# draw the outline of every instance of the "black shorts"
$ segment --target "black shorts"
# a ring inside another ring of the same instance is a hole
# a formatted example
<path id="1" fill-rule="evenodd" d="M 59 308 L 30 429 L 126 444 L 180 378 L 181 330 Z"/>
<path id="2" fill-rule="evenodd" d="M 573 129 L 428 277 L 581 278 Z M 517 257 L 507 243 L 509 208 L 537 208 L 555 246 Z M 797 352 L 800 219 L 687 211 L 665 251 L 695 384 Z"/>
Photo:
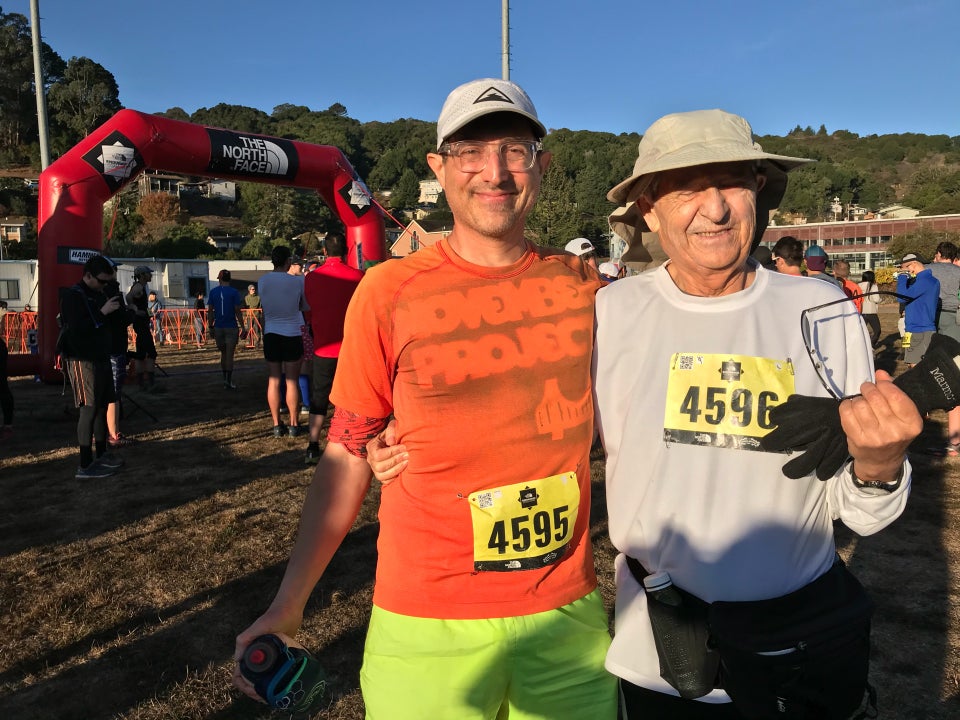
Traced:
<path id="1" fill-rule="evenodd" d="M 153 335 L 148 325 L 142 327 L 136 326 L 134 327 L 136 337 L 135 350 L 133 357 L 138 360 L 142 360 L 146 358 L 157 359 L 157 351 Z"/>
<path id="2" fill-rule="evenodd" d="M 273 363 L 294 362 L 301 360 L 303 356 L 303 345 L 301 335 L 285 336 L 273 333 L 266 333 L 263 339 L 263 349 L 265 360 Z"/>
<path id="3" fill-rule="evenodd" d="M 321 357 L 314 355 L 312 361 L 311 394 L 309 412 L 316 415 L 326 415 L 329 403 L 329 397 L 332 387 L 338 359 L 334 358 Z"/>

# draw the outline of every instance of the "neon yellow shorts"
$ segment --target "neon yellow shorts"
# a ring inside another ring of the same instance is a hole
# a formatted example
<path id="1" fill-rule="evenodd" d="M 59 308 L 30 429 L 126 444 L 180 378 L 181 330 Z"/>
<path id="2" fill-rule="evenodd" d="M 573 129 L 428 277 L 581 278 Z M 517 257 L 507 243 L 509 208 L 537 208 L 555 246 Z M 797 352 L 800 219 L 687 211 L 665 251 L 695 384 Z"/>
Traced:
<path id="1" fill-rule="evenodd" d="M 559 609 L 524 616 L 476 620 L 447 620 L 402 616 L 373 606 L 361 672 L 361 684 L 368 720 L 571 720 L 614 720 L 617 716 L 616 679 L 603 668 L 604 658 L 610 642 L 606 612 L 596 591 Z"/>

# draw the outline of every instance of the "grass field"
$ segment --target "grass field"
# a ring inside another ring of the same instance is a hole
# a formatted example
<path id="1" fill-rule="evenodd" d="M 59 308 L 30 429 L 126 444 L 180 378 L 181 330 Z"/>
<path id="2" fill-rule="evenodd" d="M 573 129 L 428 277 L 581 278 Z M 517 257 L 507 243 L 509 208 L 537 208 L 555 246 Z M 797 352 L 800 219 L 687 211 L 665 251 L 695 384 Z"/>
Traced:
<path id="1" fill-rule="evenodd" d="M 166 395 L 143 395 L 131 385 L 127 394 L 143 407 L 128 404 L 123 430 L 140 441 L 123 452 L 128 466 L 114 478 L 81 482 L 73 478 L 77 463 L 74 410 L 59 386 L 38 385 L 26 378 L 11 382 L 17 405 L 14 439 L 0 443 L 0 719 L 9 720 L 191 719 L 242 720 L 277 716 L 232 690 L 229 683 L 234 636 L 267 606 L 281 578 L 312 469 L 302 463 L 306 440 L 268 438 L 270 422 L 264 401 L 265 371 L 258 351 L 238 351 L 237 392 L 223 391 L 214 349 L 208 349 L 160 350 Z M 943 444 L 944 415 L 935 412 L 914 447 L 914 489 L 907 511 L 890 529 L 862 539 L 838 527 L 840 551 L 877 600 L 872 679 L 878 690 L 882 718 L 941 720 L 960 717 L 960 460 L 924 454 L 922 449 Z M 300 640 L 318 653 L 330 677 L 327 705 L 316 717 L 351 720 L 363 718 L 358 676 L 375 562 L 378 491 L 373 489 L 351 533 L 311 598 Z M 606 534 L 602 462 L 594 462 L 592 534 L 605 601 L 612 602 L 612 553 Z M 898 352 L 891 335 L 877 365 L 893 372 Z M 894 331 L 895 316 L 883 316 L 885 332 Z"/>

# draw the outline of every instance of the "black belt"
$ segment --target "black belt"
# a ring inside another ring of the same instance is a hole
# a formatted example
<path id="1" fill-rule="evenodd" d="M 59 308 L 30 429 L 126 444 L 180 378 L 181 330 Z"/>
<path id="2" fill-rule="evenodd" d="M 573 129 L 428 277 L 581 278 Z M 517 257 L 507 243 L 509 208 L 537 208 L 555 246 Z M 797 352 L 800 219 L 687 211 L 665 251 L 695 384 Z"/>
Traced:
<path id="1" fill-rule="evenodd" d="M 650 574 L 642 565 L 639 561 L 632 557 L 625 555 L 627 566 L 637 582 L 643 585 L 644 578 Z"/>

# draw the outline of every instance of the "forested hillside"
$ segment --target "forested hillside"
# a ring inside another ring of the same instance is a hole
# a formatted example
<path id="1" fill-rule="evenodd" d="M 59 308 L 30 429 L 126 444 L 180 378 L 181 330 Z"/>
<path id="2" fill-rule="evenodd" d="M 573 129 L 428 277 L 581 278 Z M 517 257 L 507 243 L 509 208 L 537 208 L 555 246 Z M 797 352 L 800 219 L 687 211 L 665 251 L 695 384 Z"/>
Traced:
<path id="1" fill-rule="evenodd" d="M 833 197 L 873 210 L 898 201 L 928 214 L 960 212 L 960 137 L 907 134 L 862 137 L 842 129 L 796 128 L 784 137 L 766 136 L 757 139 L 767 151 L 813 158 L 820 161 L 794 172 L 780 212 L 804 215 L 811 221 L 829 219 Z M 249 107 L 216 103 L 189 113 L 176 106 L 161 115 L 205 125 L 335 146 L 341 149 L 373 192 L 391 191 L 384 203 L 399 220 L 417 205 L 420 181 L 432 178 L 424 158 L 435 142 L 435 122 L 415 119 L 360 123 L 338 102 L 321 111 L 293 104 L 278 105 L 271 112 Z M 108 251 L 118 255 L 171 255 L 194 256 L 213 251 L 203 240 L 209 233 L 225 227 L 255 239 L 239 254 L 252 258 L 267 254 L 272 243 L 286 241 L 307 231 L 323 232 L 337 223 L 314 193 L 239 182 L 239 204 L 224 213 L 235 216 L 228 221 L 194 216 L 166 200 L 123 193 L 104 223 Z M 605 199 L 606 190 L 631 172 L 640 135 L 552 129 L 544 144 L 555 156 L 528 226 L 533 240 L 561 246 L 575 235 L 598 239 L 607 232 L 606 216 L 613 208 Z M 26 17 L 0 10 L 0 216 L 35 216 L 37 191 L 24 185 L 22 178 L 35 178 L 39 172 L 39 151 L 30 30 Z M 55 160 L 120 109 L 119 89 L 111 71 L 87 57 L 64 59 L 44 43 L 43 61 L 49 110 L 51 160 Z M 35 256 L 35 244 L 28 243 L 10 250 L 10 256 Z M 433 222 L 449 225 L 449 214 L 441 200 Z"/>

